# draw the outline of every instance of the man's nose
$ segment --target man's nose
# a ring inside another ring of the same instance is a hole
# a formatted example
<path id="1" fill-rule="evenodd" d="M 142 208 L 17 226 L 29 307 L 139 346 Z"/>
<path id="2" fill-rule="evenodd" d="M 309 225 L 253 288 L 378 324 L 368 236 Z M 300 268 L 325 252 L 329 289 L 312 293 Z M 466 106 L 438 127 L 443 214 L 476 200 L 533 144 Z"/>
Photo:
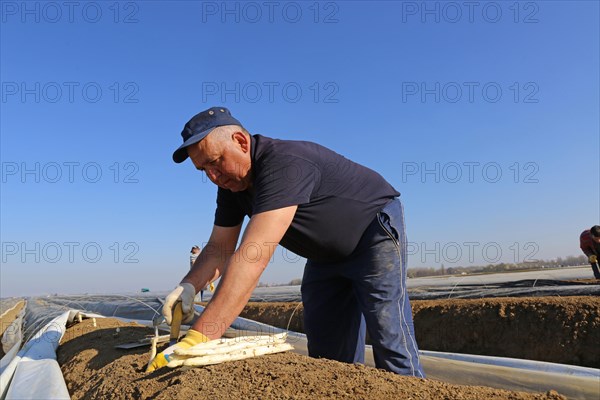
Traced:
<path id="1" fill-rule="evenodd" d="M 211 169 L 206 169 L 206 173 L 210 180 L 212 181 L 216 181 L 221 175 L 221 173 L 215 168 L 209 168 Z"/>

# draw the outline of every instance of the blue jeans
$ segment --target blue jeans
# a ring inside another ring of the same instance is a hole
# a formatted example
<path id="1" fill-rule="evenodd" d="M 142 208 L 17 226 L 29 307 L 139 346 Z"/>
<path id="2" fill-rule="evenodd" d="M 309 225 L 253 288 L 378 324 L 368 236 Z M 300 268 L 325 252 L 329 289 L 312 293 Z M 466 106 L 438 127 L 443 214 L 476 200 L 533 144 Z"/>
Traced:
<path id="1" fill-rule="evenodd" d="M 419 358 L 413 323 L 410 303 L 406 289 L 406 242 L 402 203 L 396 199 L 386 205 L 367 228 L 352 255 L 343 261 L 334 263 L 319 263 L 309 260 L 305 267 L 301 291 L 304 308 L 305 331 L 308 339 L 308 349 L 310 357 L 321 357 L 350 363 L 355 362 L 364 363 L 366 330 L 368 330 L 372 345 L 376 367 L 404 375 L 425 377 Z"/>

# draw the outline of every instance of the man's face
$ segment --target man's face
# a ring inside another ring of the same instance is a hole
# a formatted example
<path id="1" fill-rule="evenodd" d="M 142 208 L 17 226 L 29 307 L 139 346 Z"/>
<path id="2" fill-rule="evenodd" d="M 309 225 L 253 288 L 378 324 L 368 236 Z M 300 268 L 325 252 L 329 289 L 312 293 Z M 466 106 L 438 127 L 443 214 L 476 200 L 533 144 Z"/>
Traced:
<path id="1" fill-rule="evenodd" d="M 212 131 L 208 136 L 198 143 L 187 147 L 188 154 L 197 169 L 205 172 L 210 180 L 221 188 L 236 192 L 245 190 L 251 185 L 250 174 L 251 161 L 250 154 L 250 139 L 240 131 L 233 133 L 224 139 L 216 138 Z"/>
<path id="2" fill-rule="evenodd" d="M 600 244 L 600 237 L 591 236 L 592 239 L 595 243 Z"/>

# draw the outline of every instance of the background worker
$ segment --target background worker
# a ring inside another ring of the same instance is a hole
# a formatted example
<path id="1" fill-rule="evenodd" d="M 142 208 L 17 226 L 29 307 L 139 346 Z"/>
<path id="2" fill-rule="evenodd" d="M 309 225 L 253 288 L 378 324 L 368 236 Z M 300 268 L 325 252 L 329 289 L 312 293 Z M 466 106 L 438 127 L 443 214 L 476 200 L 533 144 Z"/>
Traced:
<path id="1" fill-rule="evenodd" d="M 201 252 L 201 250 L 199 246 L 196 245 L 192 247 L 190 257 L 190 269 L 192 269 L 196 260 Z M 204 301 L 203 299 L 203 295 L 204 291 L 209 290 L 214 293 L 215 288 L 214 284 L 212 282 L 207 286 L 203 287 L 199 292 L 198 294 L 199 296 L 198 301 L 200 302 Z"/>
<path id="2" fill-rule="evenodd" d="M 580 236 L 580 248 L 588 258 L 588 262 L 590 263 L 595 278 L 600 280 L 600 268 L 598 264 L 598 260 L 600 257 L 600 225 L 594 225 L 591 229 L 583 231 Z"/>
<path id="3" fill-rule="evenodd" d="M 167 296 L 163 310 L 167 323 L 171 322 L 171 307 L 179 298 L 182 302 L 185 322 L 193 318 L 192 299 L 198 290 L 219 277 L 221 282 L 210 302 L 182 341 L 174 346 L 187 348 L 197 343 L 219 338 L 245 306 L 278 244 L 307 259 L 301 288 L 309 355 L 347 362 L 364 362 L 366 328 L 372 342 L 376 366 L 399 374 L 424 377 L 414 333 L 410 303 L 406 290 L 406 242 L 403 211 L 398 192 L 379 174 L 315 143 L 272 139 L 261 135 L 250 135 L 226 108 L 215 107 L 197 114 L 185 125 L 182 135 L 184 143 L 173 154 L 174 162 L 181 163 L 189 156 L 197 169 L 204 172 L 218 188 L 214 227 L 209 241 L 191 270 L 172 293 Z M 166 365 L 175 347 L 171 347 L 158 355 L 152 364 L 155 369 Z M 250 219 L 236 250 L 244 216 Z"/>
<path id="4" fill-rule="evenodd" d="M 196 260 L 201 252 L 201 250 L 199 246 L 196 245 L 192 247 L 190 255 L 190 270 L 192 269 Z M 203 294 L 207 287 L 204 287 L 199 291 L 198 296 L 199 296 L 196 300 L 200 302 L 204 301 L 203 300 Z M 215 289 L 211 289 L 212 292 Z"/>
<path id="5" fill-rule="evenodd" d="M 197 258 L 201 251 L 199 247 L 200 246 L 194 245 L 191 250 L 190 255 L 190 269 L 192 269 L 195 262 Z"/>

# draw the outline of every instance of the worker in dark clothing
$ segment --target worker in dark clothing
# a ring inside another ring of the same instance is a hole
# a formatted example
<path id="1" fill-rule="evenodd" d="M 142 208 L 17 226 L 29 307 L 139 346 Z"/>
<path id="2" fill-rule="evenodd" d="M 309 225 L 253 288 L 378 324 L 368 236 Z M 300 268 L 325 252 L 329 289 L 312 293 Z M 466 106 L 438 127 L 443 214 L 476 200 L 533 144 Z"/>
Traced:
<path id="1" fill-rule="evenodd" d="M 600 268 L 598 264 L 598 259 L 600 256 L 600 225 L 594 225 L 591 229 L 583 231 L 580 236 L 580 248 L 588 258 L 590 264 L 596 279 L 600 279 Z"/>
<path id="2" fill-rule="evenodd" d="M 397 191 L 379 174 L 315 143 L 274 139 L 260 135 L 250 135 L 226 108 L 216 107 L 197 114 L 186 124 L 182 133 L 184 143 L 173 155 L 174 162 L 181 163 L 189 156 L 197 169 L 205 172 L 210 180 L 218 186 L 217 201 L 213 231 L 208 243 L 191 270 L 172 293 L 166 297 L 163 312 L 167 321 L 171 321 L 171 305 L 180 299 L 185 304 L 191 304 L 188 298 L 222 275 L 221 282 L 211 300 L 184 340 L 175 346 L 189 347 L 196 343 L 219 338 L 245 306 L 278 244 L 307 259 L 301 288 L 309 353 L 312 357 L 323 357 L 345 362 L 364 362 L 366 330 L 370 337 L 376 366 L 400 374 L 424 377 L 414 333 L 410 303 L 406 288 L 407 255 L 403 208 Z M 159 368 L 167 363 L 174 349 L 169 348 L 156 357 L 154 367 Z M 236 246 L 245 215 L 250 218 L 237 250 Z M 193 310 L 184 309 L 184 320 L 193 318 Z"/>

